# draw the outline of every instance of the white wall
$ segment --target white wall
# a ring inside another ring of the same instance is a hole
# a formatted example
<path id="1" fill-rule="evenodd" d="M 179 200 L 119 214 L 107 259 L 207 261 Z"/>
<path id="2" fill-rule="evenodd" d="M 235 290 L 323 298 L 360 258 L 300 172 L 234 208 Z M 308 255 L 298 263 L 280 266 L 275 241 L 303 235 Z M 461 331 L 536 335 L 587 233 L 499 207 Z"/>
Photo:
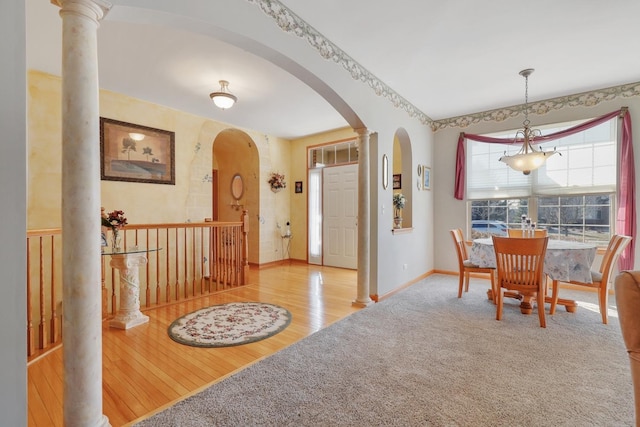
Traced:
<path id="1" fill-rule="evenodd" d="M 461 131 L 472 134 L 479 134 L 512 129 L 521 128 L 523 116 L 499 122 L 485 122 L 465 128 L 450 128 L 436 132 L 435 137 L 437 167 L 434 172 L 434 179 L 436 183 L 435 196 L 436 209 L 435 234 L 436 248 L 442 248 L 435 253 L 435 268 L 439 270 L 452 271 L 457 271 L 457 261 L 452 241 L 448 230 L 455 228 L 466 229 L 467 214 L 465 201 L 458 201 L 453 197 L 454 185 L 455 160 L 458 136 Z M 620 98 L 591 107 L 566 107 L 551 112 L 545 115 L 529 115 L 533 126 L 576 120 L 594 118 L 619 109 L 623 106 L 628 106 L 634 127 L 633 132 L 635 165 L 640 157 L 640 132 L 640 97 Z M 639 188 L 640 170 L 636 165 L 636 188 Z M 635 261 L 635 266 L 639 265 L 640 246 L 637 247 Z M 639 210 L 637 201 L 635 210 Z"/>
<path id="2" fill-rule="evenodd" d="M 1 97 L 0 102 L 0 127 L 2 134 L 0 145 L 0 198 L 4 207 L 0 227 L 0 284 L 3 296 L 0 300 L 0 317 L 2 324 L 0 331 L 1 348 L 0 353 L 0 404 L 1 424 L 9 426 L 27 426 L 26 353 L 26 290 L 25 281 L 26 261 L 26 247 L 25 235 L 26 229 L 26 88 L 25 35 L 25 5 L 23 0 L 3 1 L 0 16 L 0 50 L 3 62 L 0 72 Z"/>
<path id="3" fill-rule="evenodd" d="M 387 125 L 378 134 L 377 149 L 372 150 L 371 161 L 372 165 L 371 182 L 373 187 L 371 212 L 373 227 L 371 238 L 374 242 L 375 256 L 372 252 L 372 278 L 376 274 L 375 288 L 372 285 L 372 293 L 382 296 L 433 269 L 434 197 L 433 191 L 418 190 L 416 185 L 418 164 L 426 165 L 434 169 L 433 152 L 433 135 L 426 126 L 409 124 L 405 128 L 411 142 L 411 163 L 409 176 L 402 175 L 403 193 L 407 194 L 406 189 L 412 187 L 412 231 L 408 233 L 392 234 L 393 205 L 392 201 L 393 193 L 391 175 L 387 189 L 382 189 L 382 157 L 385 153 L 389 159 L 393 159 L 393 145 L 396 129 L 391 122 L 391 126 Z M 377 263 L 374 269 L 374 259 Z"/>

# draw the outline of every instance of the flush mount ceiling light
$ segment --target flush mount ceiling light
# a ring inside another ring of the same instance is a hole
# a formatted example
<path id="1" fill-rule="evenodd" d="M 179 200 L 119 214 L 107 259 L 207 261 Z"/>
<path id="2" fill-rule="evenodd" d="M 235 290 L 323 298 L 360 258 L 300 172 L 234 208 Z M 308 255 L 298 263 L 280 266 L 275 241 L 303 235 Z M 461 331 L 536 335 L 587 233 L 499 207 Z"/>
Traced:
<path id="1" fill-rule="evenodd" d="M 224 110 L 232 107 L 237 100 L 237 97 L 230 92 L 228 88 L 229 82 L 225 80 L 220 80 L 219 82 L 221 87 L 219 91 L 210 93 L 210 97 L 213 101 L 215 105 Z"/>
<path id="2" fill-rule="evenodd" d="M 136 141 L 140 141 L 144 139 L 145 137 L 145 135 L 141 133 L 129 133 L 129 137 L 132 139 Z"/>
<path id="3" fill-rule="evenodd" d="M 524 69 L 518 73 L 525 78 L 525 119 L 523 123 L 524 128 L 518 131 L 515 137 L 515 141 L 522 141 L 522 147 L 517 154 L 509 156 L 505 154 L 498 160 L 505 163 L 514 170 L 522 172 L 525 175 L 529 175 L 531 171 L 537 169 L 543 165 L 548 158 L 557 153 L 556 149 L 546 152 L 539 149 L 535 149 L 532 144 L 536 137 L 542 137 L 540 130 L 529 128 L 530 122 L 528 118 L 528 77 L 533 73 L 534 69 Z"/>

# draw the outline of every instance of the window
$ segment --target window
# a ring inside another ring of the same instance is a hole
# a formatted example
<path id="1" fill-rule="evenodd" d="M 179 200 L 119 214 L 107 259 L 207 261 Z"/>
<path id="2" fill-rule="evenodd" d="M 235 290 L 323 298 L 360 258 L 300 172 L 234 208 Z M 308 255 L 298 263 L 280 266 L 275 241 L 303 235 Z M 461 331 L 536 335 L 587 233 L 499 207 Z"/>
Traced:
<path id="1" fill-rule="evenodd" d="M 477 237 L 498 233 L 479 230 L 478 221 L 502 222 L 511 228 L 519 228 L 522 214 L 530 216 L 539 227 L 547 228 L 551 238 L 592 242 L 606 245 L 614 228 L 615 220 L 615 197 L 617 181 L 617 120 L 610 120 L 586 131 L 555 141 L 557 149 L 561 154 L 550 157 L 544 166 L 532 172 L 528 176 L 509 168 L 497 159 L 506 152 L 512 154 L 521 147 L 467 141 L 467 198 L 469 202 L 471 237 Z M 577 121 L 539 128 L 546 134 L 575 126 Z M 504 138 L 515 136 L 515 131 L 489 135 Z"/>
<path id="2" fill-rule="evenodd" d="M 471 237 L 474 238 L 486 237 L 490 235 L 507 236 L 507 228 L 516 228 L 520 227 L 521 214 L 528 215 L 528 199 L 500 199 L 494 200 L 479 200 L 470 202 L 471 210 Z"/>
<path id="3" fill-rule="evenodd" d="M 347 140 L 349 141 L 340 142 L 319 146 L 308 150 L 309 158 L 308 168 L 316 168 L 343 164 L 356 163 L 358 160 L 357 140 Z"/>

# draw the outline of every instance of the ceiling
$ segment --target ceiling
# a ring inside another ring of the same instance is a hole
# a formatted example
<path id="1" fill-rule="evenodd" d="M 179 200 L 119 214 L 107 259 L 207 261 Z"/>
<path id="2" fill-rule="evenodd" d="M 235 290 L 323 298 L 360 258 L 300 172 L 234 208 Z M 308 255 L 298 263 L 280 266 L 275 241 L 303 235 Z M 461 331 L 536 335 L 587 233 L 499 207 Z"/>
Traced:
<path id="1" fill-rule="evenodd" d="M 439 120 L 524 103 L 524 79 L 517 73 L 524 68 L 536 68 L 529 80 L 529 100 L 534 101 L 640 81 L 640 57 L 637 46 L 640 41 L 640 2 L 636 0 L 540 0 L 536 1 L 506 0 L 479 1 L 475 0 L 394 0 L 393 5 L 372 6 L 371 0 L 279 0 L 371 73 L 432 119 Z M 100 87 L 234 125 L 285 138 L 294 138 L 347 126 L 346 121 L 317 93 L 290 74 L 258 56 L 203 34 L 151 25 L 137 25 L 117 20 L 116 5 L 98 29 Z M 31 68 L 60 75 L 61 25 L 57 7 L 44 0 L 27 0 L 27 66 Z M 208 94 L 219 89 L 219 79 L 230 80 L 229 89 L 240 99 L 234 108 L 223 111 L 213 106 Z"/>

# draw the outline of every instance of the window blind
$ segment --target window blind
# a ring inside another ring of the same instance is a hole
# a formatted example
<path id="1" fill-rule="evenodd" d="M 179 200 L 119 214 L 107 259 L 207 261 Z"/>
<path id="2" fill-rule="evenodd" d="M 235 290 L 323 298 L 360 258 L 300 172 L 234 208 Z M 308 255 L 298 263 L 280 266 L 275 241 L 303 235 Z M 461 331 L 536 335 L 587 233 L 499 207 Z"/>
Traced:
<path id="1" fill-rule="evenodd" d="M 471 200 L 522 197 L 542 195 L 559 195 L 609 193 L 616 191 L 617 162 L 617 121 L 612 119 L 597 126 L 553 142 L 561 154 L 550 157 L 544 165 L 527 176 L 506 166 L 497 160 L 506 152 L 514 155 L 522 145 L 488 144 L 467 139 L 467 198 Z M 578 121 L 541 127 L 537 127 L 545 134 L 556 132 L 577 125 Z M 514 138 L 516 130 L 486 135 L 501 138 Z"/>

